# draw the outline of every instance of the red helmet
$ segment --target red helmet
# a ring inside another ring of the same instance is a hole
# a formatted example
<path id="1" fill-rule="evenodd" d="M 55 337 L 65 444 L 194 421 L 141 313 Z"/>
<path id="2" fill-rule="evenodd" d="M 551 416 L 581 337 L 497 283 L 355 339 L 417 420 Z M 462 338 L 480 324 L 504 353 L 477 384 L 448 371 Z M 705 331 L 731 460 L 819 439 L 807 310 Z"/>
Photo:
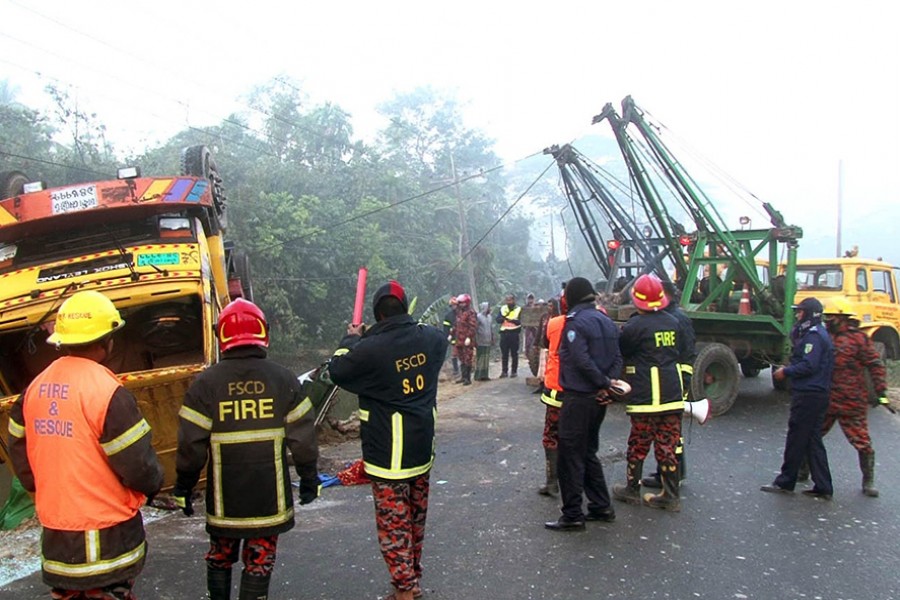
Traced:
<path id="1" fill-rule="evenodd" d="M 640 310 L 649 311 L 657 311 L 663 309 L 669 304 L 669 300 L 665 293 L 661 281 L 654 275 L 650 274 L 646 274 L 639 277 L 635 282 L 631 291 L 631 296 L 635 306 Z"/>
<path id="2" fill-rule="evenodd" d="M 471 304 L 472 298 L 471 300 L 471 295 L 463 293 L 465 294 L 460 294 L 456 299 L 458 304 Z"/>
<path id="3" fill-rule="evenodd" d="M 242 298 L 238 298 L 227 305 L 219 315 L 216 328 L 220 353 L 239 346 L 254 345 L 267 348 L 269 344 L 269 331 L 264 313 L 253 303 Z"/>

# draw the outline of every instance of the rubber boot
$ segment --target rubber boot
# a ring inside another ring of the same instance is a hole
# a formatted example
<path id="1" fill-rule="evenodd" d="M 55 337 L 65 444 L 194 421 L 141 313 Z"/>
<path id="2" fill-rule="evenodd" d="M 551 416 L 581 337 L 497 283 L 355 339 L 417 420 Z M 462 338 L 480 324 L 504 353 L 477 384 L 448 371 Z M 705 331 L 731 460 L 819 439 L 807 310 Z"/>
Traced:
<path id="1" fill-rule="evenodd" d="M 232 570 L 215 568 L 207 565 L 207 585 L 210 600 L 230 600 L 231 596 L 231 592 Z"/>
<path id="2" fill-rule="evenodd" d="M 675 449 L 677 461 L 677 473 L 679 484 L 687 479 L 687 469 L 686 454 L 684 450 L 684 438 L 680 437 Z"/>
<path id="3" fill-rule="evenodd" d="M 458 377 L 460 374 L 460 367 L 458 357 L 454 356 L 453 356 L 451 360 L 453 373 L 454 377 Z"/>
<path id="4" fill-rule="evenodd" d="M 658 470 L 651 474 L 641 480 L 641 486 L 652 489 L 661 489 L 662 485 L 659 473 Z"/>
<path id="5" fill-rule="evenodd" d="M 874 486 L 874 475 L 875 457 L 874 452 L 866 453 L 859 451 L 859 463 L 863 475 L 862 484 L 862 490 L 865 495 L 871 497 L 879 497 L 879 492 Z"/>
<path id="6" fill-rule="evenodd" d="M 630 504 L 641 505 L 641 499 L 640 490 L 643 461 L 629 461 L 627 467 L 625 484 L 615 484 L 612 489 L 612 494 L 614 499 Z"/>
<path id="7" fill-rule="evenodd" d="M 557 471 L 558 449 L 545 449 L 545 462 L 546 484 L 538 489 L 538 493 L 545 496 L 556 496 L 559 492 L 559 485 L 557 475 Z"/>
<path id="8" fill-rule="evenodd" d="M 464 365 L 461 367 L 462 371 L 462 384 L 467 386 L 472 384 L 471 376 L 472 374 L 472 367 L 470 366 Z"/>
<path id="9" fill-rule="evenodd" d="M 677 476 L 677 465 L 660 465 L 660 472 L 662 484 L 662 492 L 659 494 L 654 494 L 648 493 L 644 495 L 643 500 L 649 506 L 678 513 L 680 509 L 679 482 Z"/>
<path id="10" fill-rule="evenodd" d="M 248 574 L 246 571 L 242 572 L 239 596 L 239 600 L 268 600 L 268 591 L 270 579 L 270 575 L 261 576 Z"/>

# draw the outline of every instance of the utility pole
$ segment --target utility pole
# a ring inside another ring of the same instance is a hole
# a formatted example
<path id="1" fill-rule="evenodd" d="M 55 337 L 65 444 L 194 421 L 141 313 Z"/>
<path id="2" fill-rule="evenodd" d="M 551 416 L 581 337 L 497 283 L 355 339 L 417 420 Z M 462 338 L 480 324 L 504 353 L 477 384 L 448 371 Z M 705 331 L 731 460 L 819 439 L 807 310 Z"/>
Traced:
<path id="1" fill-rule="evenodd" d="M 842 201 L 843 179 L 843 175 L 842 160 L 839 160 L 838 167 L 838 185 L 837 208 L 837 220 L 836 243 L 836 257 L 839 258 L 842 256 Z"/>
<path id="2" fill-rule="evenodd" d="M 454 157 L 452 153 L 450 155 L 451 169 L 458 205 L 460 225 L 460 236 L 459 253 L 465 264 L 472 301 L 472 306 L 477 312 L 478 302 L 473 266 L 469 252 L 469 246 L 466 216 L 460 188 L 460 181 L 456 171 Z"/>

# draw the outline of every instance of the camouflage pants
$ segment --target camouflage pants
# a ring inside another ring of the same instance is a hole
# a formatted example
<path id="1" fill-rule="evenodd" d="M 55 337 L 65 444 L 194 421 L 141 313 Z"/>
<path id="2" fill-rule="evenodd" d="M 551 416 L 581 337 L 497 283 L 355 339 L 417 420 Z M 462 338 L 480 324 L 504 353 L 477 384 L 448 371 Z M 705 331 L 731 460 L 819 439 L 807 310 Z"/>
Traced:
<path id="1" fill-rule="evenodd" d="M 655 455 L 658 465 L 672 467 L 677 465 L 676 449 L 681 437 L 681 431 L 682 413 L 660 415 L 652 414 L 631 414 L 631 429 L 628 441 L 627 458 L 628 462 L 644 461 L 650 452 L 651 443 L 654 447 Z"/>
<path id="2" fill-rule="evenodd" d="M 429 493 L 429 474 L 427 473 L 411 481 L 403 482 L 372 481 L 372 485 L 375 508 L 377 532 L 381 551 L 388 568 L 392 583 L 395 588 L 402 591 L 414 590 L 422 574 L 421 561 Z"/>
<path id="3" fill-rule="evenodd" d="M 127 581 L 114 584 L 102 588 L 98 588 L 87 590 L 66 590 L 59 588 L 51 588 L 51 598 L 54 600 L 136 600 L 137 598 L 132 591 L 135 581 L 136 580 L 132 579 Z"/>
<path id="4" fill-rule="evenodd" d="M 205 558 L 209 566 L 215 569 L 230 570 L 238 560 L 239 554 L 245 570 L 248 574 L 256 576 L 270 576 L 275 566 L 278 535 L 256 538 L 241 539 L 210 535 L 210 548 Z M 244 550 L 241 552 L 242 541 Z"/>
<path id="5" fill-rule="evenodd" d="M 474 367 L 475 361 L 474 357 L 475 353 L 475 346 L 467 346 L 461 345 L 457 346 L 457 350 L 460 363 L 468 367 Z"/>
<path id="6" fill-rule="evenodd" d="M 546 405 L 545 417 L 542 443 L 544 448 L 550 450 L 554 450 L 558 448 L 559 436 L 559 422 L 560 408 L 554 406 Z"/>
<path id="7" fill-rule="evenodd" d="M 857 451 L 866 454 L 873 453 L 868 427 L 867 414 L 868 407 L 864 405 L 859 408 L 847 410 L 830 404 L 823 421 L 822 432 L 823 438 L 829 431 L 837 420 L 846 438 Z"/>

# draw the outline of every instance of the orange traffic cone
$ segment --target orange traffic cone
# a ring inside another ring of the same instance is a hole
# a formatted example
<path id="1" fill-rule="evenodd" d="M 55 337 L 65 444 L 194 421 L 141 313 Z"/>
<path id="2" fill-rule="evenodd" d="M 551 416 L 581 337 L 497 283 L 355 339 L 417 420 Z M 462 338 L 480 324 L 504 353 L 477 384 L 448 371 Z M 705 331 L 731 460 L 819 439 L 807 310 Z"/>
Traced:
<path id="1" fill-rule="evenodd" d="M 751 307 L 749 287 L 746 282 L 743 287 L 742 295 L 740 300 L 738 314 L 743 315 L 748 315 L 752 314 Z"/>

